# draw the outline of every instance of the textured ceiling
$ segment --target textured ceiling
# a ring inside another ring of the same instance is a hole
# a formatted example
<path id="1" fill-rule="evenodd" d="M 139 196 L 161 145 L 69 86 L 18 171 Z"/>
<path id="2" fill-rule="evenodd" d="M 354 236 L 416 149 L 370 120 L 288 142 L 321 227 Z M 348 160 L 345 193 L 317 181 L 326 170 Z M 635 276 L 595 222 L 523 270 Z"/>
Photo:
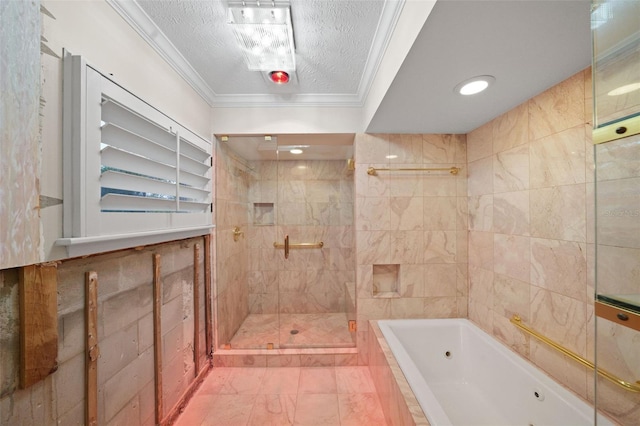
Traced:
<path id="1" fill-rule="evenodd" d="M 368 62 L 377 60 L 377 56 L 370 57 L 372 44 L 381 18 L 384 2 L 380 0 L 355 1 L 333 0 L 291 0 L 291 10 L 296 46 L 297 79 L 291 85 L 277 86 L 267 81 L 262 73 L 248 70 L 231 28 L 227 23 L 226 5 L 220 1 L 155 0 L 137 2 L 200 75 L 217 96 L 232 95 L 236 96 L 290 94 L 359 95 Z"/>
<path id="2" fill-rule="evenodd" d="M 224 122 L 214 124 L 214 132 L 237 133 L 251 124 L 252 133 L 300 133 L 300 123 L 310 122 L 314 126 L 319 116 L 330 116 L 331 111 L 306 107 L 350 107 L 336 110 L 321 132 L 440 133 L 467 133 L 590 65 L 591 61 L 590 0 L 290 0 L 296 43 L 297 73 L 292 84 L 280 88 L 267 82 L 262 73 L 247 71 L 226 21 L 224 0 L 156 0 L 152 1 L 108 0 L 152 45 L 158 43 L 180 52 L 164 56 L 215 109 L 216 117 L 224 116 Z M 472 76 L 491 74 L 497 80 L 486 92 L 469 97 L 454 94 L 453 87 Z M 404 19 L 428 4 L 427 21 Z M 420 26 L 413 30 L 396 22 Z M 394 43 L 400 39 L 406 49 Z M 274 123 L 285 127 L 282 131 Z"/>

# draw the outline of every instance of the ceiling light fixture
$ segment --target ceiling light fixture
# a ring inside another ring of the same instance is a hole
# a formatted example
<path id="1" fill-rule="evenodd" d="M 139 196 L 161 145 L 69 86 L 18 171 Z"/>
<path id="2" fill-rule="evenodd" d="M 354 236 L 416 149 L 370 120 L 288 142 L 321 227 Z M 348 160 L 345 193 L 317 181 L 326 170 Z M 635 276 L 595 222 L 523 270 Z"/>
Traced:
<path id="1" fill-rule="evenodd" d="M 482 75 L 471 78 L 464 81 L 455 86 L 454 91 L 459 94 L 467 96 L 479 93 L 487 89 L 495 80 L 494 76 L 486 75 Z"/>
<path id="2" fill-rule="evenodd" d="M 287 84 L 290 80 L 290 76 L 288 75 L 290 74 L 285 71 L 273 71 L 269 73 L 269 77 L 272 82 L 276 84 Z"/>
<path id="3" fill-rule="evenodd" d="M 295 149 L 291 149 L 289 152 L 292 154 L 298 155 L 303 153 L 303 150 L 298 148 L 293 148 Z"/>
<path id="4" fill-rule="evenodd" d="M 607 93 L 608 96 L 618 96 L 630 93 L 637 90 L 640 90 L 640 82 L 636 82 L 619 87 Z"/>
<path id="5" fill-rule="evenodd" d="M 249 69 L 253 71 L 266 71 L 281 70 L 294 71 L 296 67 L 294 38 L 289 3 L 277 3 L 273 0 L 270 4 L 263 5 L 257 0 L 254 5 L 243 2 L 229 4 L 228 21 L 232 28 L 244 56 L 245 61 Z"/>

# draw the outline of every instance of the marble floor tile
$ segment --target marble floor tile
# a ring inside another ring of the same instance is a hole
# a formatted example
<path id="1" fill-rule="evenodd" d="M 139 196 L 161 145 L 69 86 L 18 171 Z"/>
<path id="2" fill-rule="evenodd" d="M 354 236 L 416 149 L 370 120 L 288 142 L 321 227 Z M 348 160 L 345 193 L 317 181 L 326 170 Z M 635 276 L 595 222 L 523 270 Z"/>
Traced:
<path id="1" fill-rule="evenodd" d="M 294 425 L 299 426 L 316 425 L 321 426 L 336 425 L 340 425 L 338 402 L 338 394 L 299 394 L 297 400 Z"/>
<path id="2" fill-rule="evenodd" d="M 335 368 L 331 367 L 309 367 L 307 368 L 301 368 L 300 381 L 298 391 L 299 394 L 337 394 L 337 385 Z"/>
<path id="3" fill-rule="evenodd" d="M 300 377 L 300 368 L 290 367 L 284 367 L 280 368 L 268 368 L 266 371 L 265 376 L 259 391 L 260 394 L 268 395 L 287 394 L 297 394 Z"/>
<path id="4" fill-rule="evenodd" d="M 249 422 L 249 426 L 276 426 L 293 425 L 294 418 L 296 407 L 296 403 L 297 395 L 291 395 L 278 394 L 274 395 L 258 395 L 254 403 Z"/>
<path id="5" fill-rule="evenodd" d="M 355 394 L 338 394 L 338 401 L 341 426 L 360 426 L 365 425 L 370 426 L 379 425 L 381 426 L 386 424 L 380 403 L 376 393 L 359 393 Z"/>
<path id="6" fill-rule="evenodd" d="M 360 367 L 344 367 L 335 370 L 337 385 L 337 393 L 342 394 L 371 393 L 375 393 L 376 391 L 374 384 L 368 369 L 363 369 Z"/>
<path id="7" fill-rule="evenodd" d="M 229 426 L 245 426 L 248 424 L 255 397 L 254 395 L 220 395 L 212 402 L 210 410 L 200 426 L 218 426 L 222 425 Z"/>
<path id="8" fill-rule="evenodd" d="M 247 368 L 233 368 L 220 390 L 219 394 L 257 395 L 261 387 L 263 379 L 265 375 L 265 368 L 256 368 L 251 367 Z"/>
<path id="9" fill-rule="evenodd" d="M 287 314 L 250 314 L 245 320 L 231 340 L 231 347 L 235 349 L 243 349 L 266 348 L 268 343 L 272 343 L 274 349 L 283 348 L 336 347 L 355 347 L 354 335 L 348 331 L 348 319 L 345 312 L 339 313 Z"/>
<path id="10" fill-rule="evenodd" d="M 285 367 L 261 368 L 215 367 L 191 399 L 183 412 L 174 424 L 178 426 L 283 426 L 287 425 L 358 426 L 386 426 L 380 402 L 367 366 L 338 366 L 334 367 Z"/>

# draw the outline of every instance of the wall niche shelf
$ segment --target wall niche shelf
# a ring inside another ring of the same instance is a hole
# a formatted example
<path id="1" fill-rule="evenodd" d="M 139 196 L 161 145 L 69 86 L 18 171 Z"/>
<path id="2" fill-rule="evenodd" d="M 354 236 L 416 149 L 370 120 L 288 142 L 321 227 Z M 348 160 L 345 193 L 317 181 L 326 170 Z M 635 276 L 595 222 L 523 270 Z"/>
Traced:
<path id="1" fill-rule="evenodd" d="M 258 226 L 275 225 L 275 216 L 274 203 L 262 202 L 253 203 L 253 224 Z"/>

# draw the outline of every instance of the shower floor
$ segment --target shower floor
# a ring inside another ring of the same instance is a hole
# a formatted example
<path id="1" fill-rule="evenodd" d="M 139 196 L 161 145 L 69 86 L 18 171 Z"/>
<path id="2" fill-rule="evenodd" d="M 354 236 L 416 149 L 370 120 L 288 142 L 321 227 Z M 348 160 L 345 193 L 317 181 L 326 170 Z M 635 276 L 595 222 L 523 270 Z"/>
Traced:
<path id="1" fill-rule="evenodd" d="M 246 349 L 267 348 L 267 343 L 272 343 L 274 349 L 285 348 L 350 347 L 355 346 L 354 338 L 348 327 L 348 319 L 346 313 L 322 313 L 320 314 L 250 314 L 245 320 L 230 342 L 232 349 Z"/>

